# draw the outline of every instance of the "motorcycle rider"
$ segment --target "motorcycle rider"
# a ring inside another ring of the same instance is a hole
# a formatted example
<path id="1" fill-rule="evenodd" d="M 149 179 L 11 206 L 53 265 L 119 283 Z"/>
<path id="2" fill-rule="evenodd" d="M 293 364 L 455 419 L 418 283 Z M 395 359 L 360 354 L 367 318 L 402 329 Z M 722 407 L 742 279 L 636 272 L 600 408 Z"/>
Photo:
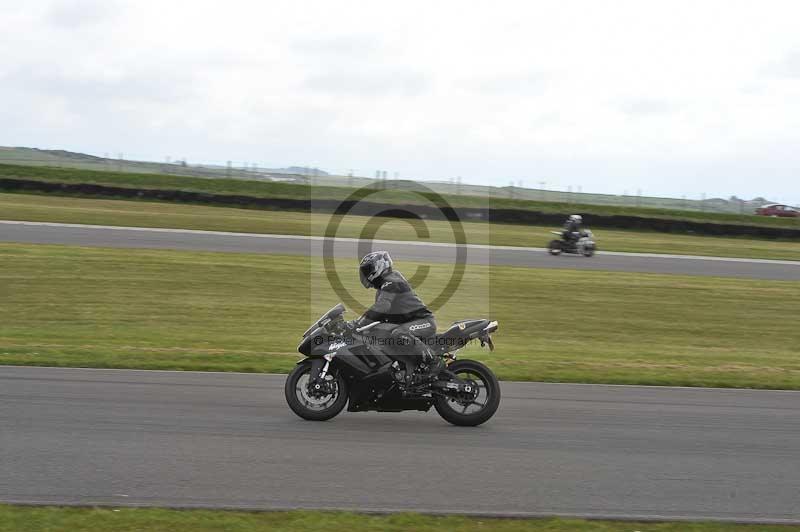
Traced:
<path id="1" fill-rule="evenodd" d="M 424 340 L 433 336 L 436 331 L 436 324 L 433 313 L 429 310 L 400 272 L 393 269 L 393 262 L 387 251 L 376 251 L 363 256 L 359 266 L 360 281 L 364 287 L 376 289 L 375 302 L 361 317 L 348 323 L 350 330 L 377 322 L 384 322 L 398 325 L 391 332 L 391 337 L 396 348 L 397 356 L 406 366 L 406 379 L 412 375 L 421 361 L 420 374 L 424 377 L 435 377 L 444 367 L 443 361 L 431 352 Z"/>
<path id="2" fill-rule="evenodd" d="M 564 225 L 563 236 L 564 241 L 573 246 L 579 239 L 582 231 L 582 215 L 574 214 L 569 216 Z"/>

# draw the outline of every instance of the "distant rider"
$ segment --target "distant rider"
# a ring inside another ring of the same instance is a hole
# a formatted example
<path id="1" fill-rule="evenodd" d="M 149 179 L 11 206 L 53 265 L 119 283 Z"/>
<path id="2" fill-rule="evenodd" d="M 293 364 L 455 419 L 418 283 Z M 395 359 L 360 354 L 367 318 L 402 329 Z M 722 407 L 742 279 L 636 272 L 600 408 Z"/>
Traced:
<path id="1" fill-rule="evenodd" d="M 583 230 L 583 224 L 582 215 L 574 214 L 569 216 L 564 225 L 564 229 L 562 234 L 565 241 L 571 244 L 577 243 Z"/>
<path id="2" fill-rule="evenodd" d="M 433 376 L 443 369 L 443 363 L 439 357 L 434 356 L 423 340 L 432 337 L 436 331 L 436 324 L 433 313 L 429 310 L 400 272 L 393 270 L 393 262 L 387 251 L 375 251 L 364 256 L 360 262 L 359 271 L 361 283 L 366 288 L 373 288 L 377 290 L 374 304 L 359 318 L 348 323 L 350 330 L 376 322 L 384 322 L 399 325 L 391 331 L 391 338 L 396 342 L 398 358 L 405 363 L 407 376 L 411 376 L 419 361 L 424 362 L 425 366 L 422 375 Z"/>

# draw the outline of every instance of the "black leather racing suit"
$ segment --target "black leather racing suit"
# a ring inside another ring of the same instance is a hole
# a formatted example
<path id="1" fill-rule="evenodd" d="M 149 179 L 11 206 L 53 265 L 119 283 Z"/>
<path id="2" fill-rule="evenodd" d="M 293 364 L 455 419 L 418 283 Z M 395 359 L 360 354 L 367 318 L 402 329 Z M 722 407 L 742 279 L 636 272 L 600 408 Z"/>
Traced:
<path id="1" fill-rule="evenodd" d="M 377 291 L 374 304 L 357 320 L 357 325 L 361 326 L 376 321 L 398 324 L 390 333 L 397 346 L 395 350 L 408 367 L 410 360 L 403 355 L 417 358 L 426 354 L 426 344 L 417 340 L 431 338 L 436 333 L 436 323 L 433 314 L 422 301 L 402 274 L 396 271 L 392 271 L 379 279 L 375 284 Z"/>
<path id="2" fill-rule="evenodd" d="M 567 220 L 564 225 L 563 238 L 566 242 L 575 243 L 580 238 L 580 234 L 582 230 L 582 223 L 571 220 Z"/>

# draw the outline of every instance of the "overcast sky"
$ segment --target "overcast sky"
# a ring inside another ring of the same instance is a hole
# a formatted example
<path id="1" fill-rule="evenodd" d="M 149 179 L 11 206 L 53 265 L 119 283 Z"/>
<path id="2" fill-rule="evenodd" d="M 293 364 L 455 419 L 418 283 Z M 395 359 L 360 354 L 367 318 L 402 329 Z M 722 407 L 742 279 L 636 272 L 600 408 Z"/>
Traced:
<path id="1" fill-rule="evenodd" d="M 465 182 L 506 185 L 511 181 L 554 189 L 581 186 L 584 191 L 682 196 L 760 196 L 800 204 L 800 2 L 759 0 L 450 2 L 446 1 L 184 1 L 0 0 L 0 144 L 76 150 L 97 154 L 125 152 L 126 157 L 161 160 L 167 156 L 205 162 L 244 161 L 268 166 L 305 165 L 372 176 L 377 168 L 409 178 L 444 179 L 461 176 Z"/>

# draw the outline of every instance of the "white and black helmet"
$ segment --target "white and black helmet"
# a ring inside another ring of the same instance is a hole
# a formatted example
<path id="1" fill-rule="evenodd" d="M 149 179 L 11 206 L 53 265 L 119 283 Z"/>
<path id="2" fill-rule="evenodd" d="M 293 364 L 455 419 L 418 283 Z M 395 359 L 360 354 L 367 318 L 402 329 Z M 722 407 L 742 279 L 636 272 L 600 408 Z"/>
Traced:
<path id="1" fill-rule="evenodd" d="M 360 263 L 359 270 L 361 284 L 366 288 L 374 287 L 377 280 L 384 275 L 392 271 L 393 262 L 387 251 L 376 251 L 368 254 L 363 257 Z"/>
<path id="2" fill-rule="evenodd" d="M 580 223 L 582 223 L 582 216 L 577 214 L 572 214 L 574 215 L 570 215 L 569 220 L 573 222 Z"/>

